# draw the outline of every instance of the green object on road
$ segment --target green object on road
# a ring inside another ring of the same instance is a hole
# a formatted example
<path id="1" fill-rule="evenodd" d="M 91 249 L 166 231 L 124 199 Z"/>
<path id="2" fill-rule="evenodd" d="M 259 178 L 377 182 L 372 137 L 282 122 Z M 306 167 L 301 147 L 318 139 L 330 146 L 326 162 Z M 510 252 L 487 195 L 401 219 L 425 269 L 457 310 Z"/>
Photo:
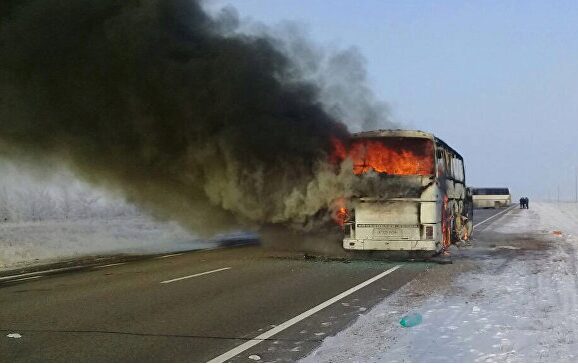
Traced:
<path id="1" fill-rule="evenodd" d="M 404 316 L 400 321 L 401 326 L 406 327 L 411 327 L 416 326 L 422 323 L 422 318 L 421 314 L 417 313 L 411 313 L 411 314 Z"/>

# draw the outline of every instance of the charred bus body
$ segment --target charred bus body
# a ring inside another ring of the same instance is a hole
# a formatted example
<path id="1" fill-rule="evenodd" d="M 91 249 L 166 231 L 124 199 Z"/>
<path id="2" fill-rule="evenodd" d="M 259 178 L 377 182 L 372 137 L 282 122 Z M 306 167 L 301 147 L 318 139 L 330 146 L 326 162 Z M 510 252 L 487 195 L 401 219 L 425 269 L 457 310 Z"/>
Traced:
<path id="1" fill-rule="evenodd" d="M 431 134 L 420 131 L 400 130 L 379 130 L 354 134 L 352 142 L 347 151 L 348 157 L 352 159 L 355 174 L 363 175 L 364 187 L 352 200 L 344 226 L 345 235 L 342 246 L 347 250 L 359 250 L 420 251 L 434 254 L 448 248 L 450 244 L 459 240 L 467 240 L 471 236 L 473 228 L 472 221 L 473 207 L 470 193 L 466 186 L 463 157 L 440 139 Z"/>

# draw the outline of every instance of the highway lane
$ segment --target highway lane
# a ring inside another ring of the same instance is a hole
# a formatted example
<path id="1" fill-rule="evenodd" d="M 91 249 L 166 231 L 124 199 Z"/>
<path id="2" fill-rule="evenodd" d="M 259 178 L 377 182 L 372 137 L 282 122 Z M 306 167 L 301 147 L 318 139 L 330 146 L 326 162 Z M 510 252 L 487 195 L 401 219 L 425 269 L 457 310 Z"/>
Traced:
<path id="1" fill-rule="evenodd" d="M 27 276 L 28 280 L 6 283 L 0 287 L 0 361 L 207 361 L 213 359 L 245 362 L 256 358 L 267 361 L 294 361 L 310 352 L 328 335 L 333 335 L 352 322 L 356 317 L 427 269 L 437 269 L 437 265 L 430 263 L 402 263 L 378 261 L 330 261 L 272 257 L 258 247 L 252 246 L 167 256 L 162 259 L 146 259 L 119 264 L 113 263 L 69 273 L 46 276 L 36 274 Z M 320 305 L 330 304 L 259 342 L 250 341 Z M 339 295 L 391 269 L 387 274 L 343 297 Z M 484 209 L 476 214 L 475 223 L 483 221 L 497 211 Z M 234 349 L 249 342 L 256 344 L 246 350 Z M 22 334 L 20 339 L 6 337 L 11 333 Z"/>

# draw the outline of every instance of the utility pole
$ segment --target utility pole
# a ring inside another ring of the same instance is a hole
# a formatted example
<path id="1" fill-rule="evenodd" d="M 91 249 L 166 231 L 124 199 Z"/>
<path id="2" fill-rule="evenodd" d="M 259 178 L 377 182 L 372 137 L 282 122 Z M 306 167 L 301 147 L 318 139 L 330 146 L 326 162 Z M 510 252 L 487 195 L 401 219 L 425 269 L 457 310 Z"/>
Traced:
<path id="1" fill-rule="evenodd" d="M 558 184 L 557 189 L 557 202 L 560 203 L 560 187 Z"/>
<path id="2" fill-rule="evenodd" d="M 578 203 L 578 167 L 574 167 L 574 202 Z"/>

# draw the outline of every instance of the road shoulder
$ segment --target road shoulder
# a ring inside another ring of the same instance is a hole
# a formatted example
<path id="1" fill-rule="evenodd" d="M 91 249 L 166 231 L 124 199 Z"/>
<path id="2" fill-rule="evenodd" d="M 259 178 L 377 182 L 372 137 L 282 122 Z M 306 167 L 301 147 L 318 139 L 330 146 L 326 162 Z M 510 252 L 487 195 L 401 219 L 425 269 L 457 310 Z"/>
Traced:
<path id="1" fill-rule="evenodd" d="M 376 362 L 408 361 L 412 362 L 483 361 L 549 361 L 542 351 L 564 335 L 550 327 L 551 340 L 540 339 L 545 328 L 560 323 L 561 316 L 553 312 L 555 306 L 563 306 L 566 313 L 573 305 L 576 289 L 573 246 L 540 226 L 540 214 L 535 211 L 514 209 L 478 231 L 474 247 L 458 250 L 452 266 L 438 267 L 433 274 L 424 273 L 361 317 L 350 327 L 333 337 L 327 338 L 319 348 L 303 359 L 304 362 Z M 409 313 L 420 313 L 423 318 L 423 324 L 410 328 L 404 328 L 399 323 L 401 317 Z M 562 345 L 565 359 L 572 359 L 572 345 Z M 550 360 L 559 360 L 560 356 L 550 356 Z M 571 330 L 568 324 L 563 324 L 564 329 Z M 542 316 L 540 320 L 535 319 L 538 314 Z"/>

